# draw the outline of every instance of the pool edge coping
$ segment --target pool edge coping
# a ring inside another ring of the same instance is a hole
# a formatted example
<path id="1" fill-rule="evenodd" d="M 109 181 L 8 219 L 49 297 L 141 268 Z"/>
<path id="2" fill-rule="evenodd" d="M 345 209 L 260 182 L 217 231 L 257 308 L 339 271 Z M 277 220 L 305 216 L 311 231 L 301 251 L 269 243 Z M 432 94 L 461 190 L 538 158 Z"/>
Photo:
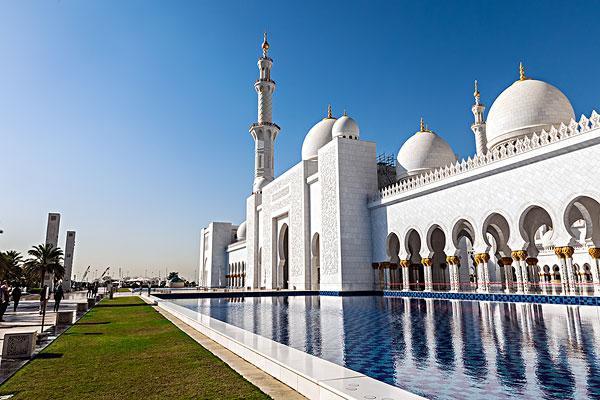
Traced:
<path id="1" fill-rule="evenodd" d="M 358 392 L 359 385 L 352 388 L 360 398 L 332 385 L 337 382 L 343 389 L 345 380 L 353 380 L 362 379 L 370 392 L 375 389 L 378 394 L 377 398 L 390 398 L 417 400 L 426 398 L 419 395 L 375 379 L 358 372 L 259 335 L 176 304 L 168 300 L 151 295 L 144 295 L 143 299 L 151 300 L 160 309 L 172 315 L 271 376 L 287 385 L 309 399 L 346 399 L 355 400 L 367 398 L 371 393 Z M 299 370 L 283 361 L 263 352 L 258 348 L 242 342 L 228 334 L 226 330 L 235 332 L 245 337 L 251 338 L 254 343 L 262 342 L 290 353 L 299 353 L 304 360 L 316 364 L 325 364 L 328 369 L 339 370 L 339 376 L 331 378 L 319 379 Z M 197 314 L 199 318 L 195 319 L 186 314 L 186 312 Z"/>

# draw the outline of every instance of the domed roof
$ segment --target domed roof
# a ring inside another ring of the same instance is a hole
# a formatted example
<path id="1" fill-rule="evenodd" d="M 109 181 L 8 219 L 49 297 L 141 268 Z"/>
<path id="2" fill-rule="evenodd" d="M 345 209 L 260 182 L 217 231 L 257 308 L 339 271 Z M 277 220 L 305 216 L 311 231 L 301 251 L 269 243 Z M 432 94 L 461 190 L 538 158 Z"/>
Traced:
<path id="1" fill-rule="evenodd" d="M 344 115 L 337 120 L 334 124 L 332 128 L 332 138 L 337 136 L 354 139 L 359 139 L 360 130 L 358 125 L 354 119 L 348 116 L 345 112 Z"/>
<path id="2" fill-rule="evenodd" d="M 487 116 L 486 129 L 487 146 L 489 150 L 495 146 L 510 139 L 515 139 L 534 132 L 539 132 L 543 129 L 549 130 L 551 126 L 558 126 L 562 122 L 566 124 L 574 117 L 574 110 L 566 96 L 554 86 L 542 81 L 526 78 L 522 74 L 522 79 L 515 82 L 501 93 L 492 105 Z"/>
<path id="3" fill-rule="evenodd" d="M 247 231 L 246 224 L 246 220 L 239 225 L 239 226 L 236 233 L 238 242 L 239 241 L 246 240 L 246 229 Z"/>
<path id="4" fill-rule="evenodd" d="M 332 139 L 332 128 L 337 119 L 331 117 L 327 117 L 316 124 L 310 129 L 305 138 L 302 147 L 302 160 L 307 160 L 315 158 L 318 156 L 318 150 Z"/>
<path id="5" fill-rule="evenodd" d="M 457 158 L 451 147 L 444 139 L 433 132 L 426 129 L 422 126 L 420 131 L 411 136 L 402 146 L 398 152 L 396 169 L 397 175 L 397 179 L 401 179 L 447 165 L 451 163 L 456 162 Z"/>

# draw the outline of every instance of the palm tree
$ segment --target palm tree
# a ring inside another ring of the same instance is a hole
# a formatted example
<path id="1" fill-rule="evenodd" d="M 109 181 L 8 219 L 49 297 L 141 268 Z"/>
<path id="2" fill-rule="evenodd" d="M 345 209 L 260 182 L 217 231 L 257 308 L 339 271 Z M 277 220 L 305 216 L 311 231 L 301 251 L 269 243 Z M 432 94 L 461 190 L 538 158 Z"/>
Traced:
<path id="1" fill-rule="evenodd" d="M 7 279 L 13 281 L 21 281 L 22 275 L 21 262 L 22 264 L 22 257 L 20 253 L 14 250 L 0 253 L 1 261 L 0 268 L 2 269 L 2 273 L 0 275 L 3 279 Z"/>
<path id="2" fill-rule="evenodd" d="M 26 261 L 24 265 L 27 272 L 32 275 L 35 274 L 40 274 L 40 285 L 43 285 L 46 273 L 61 272 L 64 276 L 64 268 L 60 263 L 64 252 L 60 248 L 55 247 L 51 244 L 40 244 L 29 250 L 28 255 L 32 257 Z"/>

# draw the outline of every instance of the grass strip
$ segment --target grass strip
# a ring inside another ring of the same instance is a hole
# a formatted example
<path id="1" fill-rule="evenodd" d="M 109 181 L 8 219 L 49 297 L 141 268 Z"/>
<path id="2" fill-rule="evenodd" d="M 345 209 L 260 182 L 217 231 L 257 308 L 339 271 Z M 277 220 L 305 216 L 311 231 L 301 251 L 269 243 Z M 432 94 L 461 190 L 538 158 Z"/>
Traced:
<path id="1" fill-rule="evenodd" d="M 76 400 L 125 399 L 269 399 L 266 395 L 223 362 L 184 333 L 137 297 L 123 297 L 112 300 L 104 300 L 0 387 L 0 395 L 15 394 L 11 399 L 71 399 Z"/>

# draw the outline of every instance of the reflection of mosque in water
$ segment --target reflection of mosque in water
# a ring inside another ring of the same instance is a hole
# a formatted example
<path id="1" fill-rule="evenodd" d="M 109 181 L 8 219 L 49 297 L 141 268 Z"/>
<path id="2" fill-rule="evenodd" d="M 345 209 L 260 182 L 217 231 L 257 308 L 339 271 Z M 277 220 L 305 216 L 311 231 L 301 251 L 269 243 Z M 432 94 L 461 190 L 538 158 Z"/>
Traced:
<path id="1" fill-rule="evenodd" d="M 595 307 L 509 303 L 469 302 L 375 297 L 282 296 L 274 297 L 232 299 L 230 304 L 223 305 L 224 299 L 212 304 L 210 313 L 214 317 L 388 383 L 428 397 L 445 398 L 480 398 L 494 392 L 490 398 L 525 397 L 530 398 L 600 398 L 600 365 L 597 352 L 600 344 L 600 332 L 594 329 L 599 317 Z"/>

